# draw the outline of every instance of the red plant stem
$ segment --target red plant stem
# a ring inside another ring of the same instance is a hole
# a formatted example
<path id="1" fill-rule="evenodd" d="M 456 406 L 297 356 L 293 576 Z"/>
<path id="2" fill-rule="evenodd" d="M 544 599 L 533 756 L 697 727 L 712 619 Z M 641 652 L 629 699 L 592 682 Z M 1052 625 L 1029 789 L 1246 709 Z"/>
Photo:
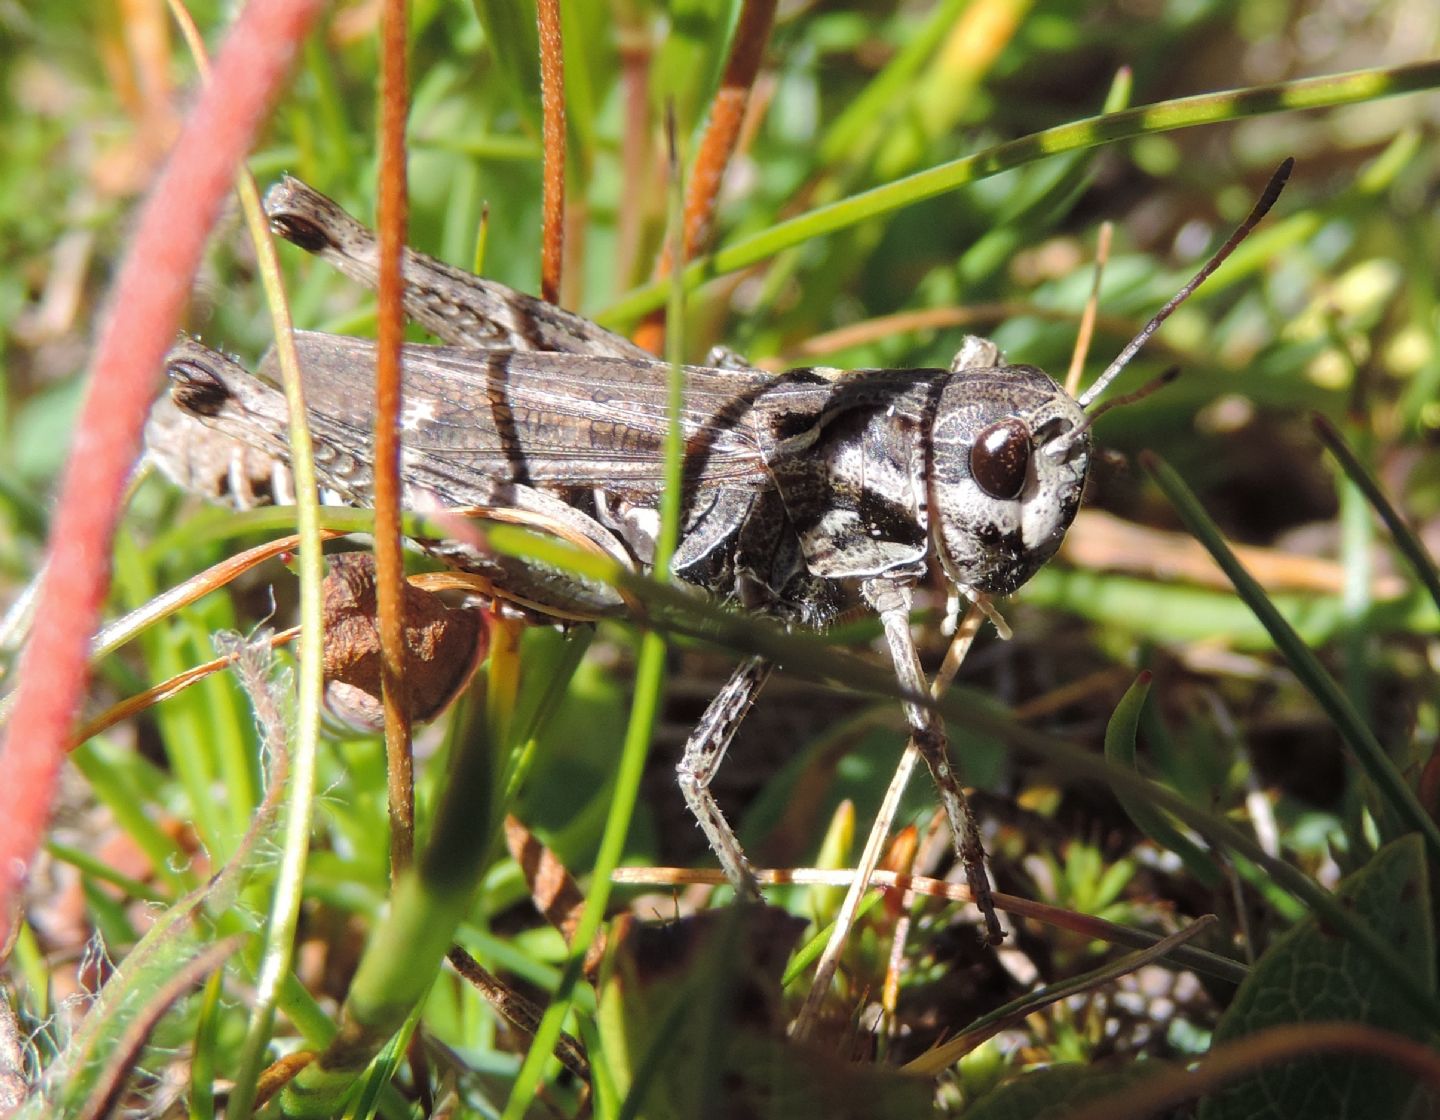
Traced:
<path id="1" fill-rule="evenodd" d="M 381 17 L 380 171 L 377 222 L 379 235 L 377 393 L 374 464 L 376 524 L 375 543 L 378 620 L 380 635 L 390 823 L 391 880 L 411 864 L 414 842 L 414 800 L 408 684 L 405 677 L 404 560 L 400 533 L 399 420 L 401 405 L 401 346 L 403 339 L 401 257 L 406 239 L 407 210 L 405 130 L 407 107 L 406 39 L 408 6 L 404 0 L 385 0 Z"/>
<path id="2" fill-rule="evenodd" d="M 544 156 L 541 285 L 541 297 L 553 304 L 559 304 L 563 268 L 566 148 L 566 124 L 562 34 L 559 0 L 538 0 L 537 9 L 542 100 L 542 123 Z"/>
<path id="3" fill-rule="evenodd" d="M 171 157 L 142 212 L 136 235 L 118 276 L 95 353 L 93 373 L 62 482 L 37 609 L 40 621 L 21 659 L 12 720 L 0 756 L 0 930 L 9 931 L 20 888 L 47 824 L 58 775 L 88 678 L 87 651 L 109 583 L 111 547 L 125 481 L 136 456 L 156 374 L 175 333 L 207 236 L 239 166 L 289 69 L 299 42 L 321 9 L 320 0 L 251 0 L 235 23 L 217 60 L 213 81 L 202 90 Z"/>

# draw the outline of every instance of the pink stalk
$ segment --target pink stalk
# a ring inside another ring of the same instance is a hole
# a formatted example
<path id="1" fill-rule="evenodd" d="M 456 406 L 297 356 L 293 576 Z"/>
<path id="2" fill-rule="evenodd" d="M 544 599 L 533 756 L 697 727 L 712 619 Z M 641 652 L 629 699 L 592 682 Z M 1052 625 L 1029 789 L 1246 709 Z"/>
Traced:
<path id="1" fill-rule="evenodd" d="M 303 38 L 321 7 L 319 0 L 251 0 L 237 19 L 215 64 L 213 81 L 201 93 L 143 211 L 133 243 L 121 269 L 95 352 L 93 372 L 57 503 L 33 635 L 21 659 L 12 717 L 0 756 L 0 944 L 14 917 L 19 891 L 48 821 L 58 777 L 88 679 L 87 652 L 109 584 L 111 549 L 125 479 L 139 451 L 141 431 L 164 354 L 173 342 L 208 233 Z"/>

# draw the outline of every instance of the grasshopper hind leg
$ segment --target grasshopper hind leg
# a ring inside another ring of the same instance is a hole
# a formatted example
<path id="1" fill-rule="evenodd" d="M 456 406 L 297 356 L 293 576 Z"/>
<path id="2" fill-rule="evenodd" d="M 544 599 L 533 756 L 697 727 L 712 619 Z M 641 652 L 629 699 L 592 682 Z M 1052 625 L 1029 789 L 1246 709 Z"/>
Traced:
<path id="1" fill-rule="evenodd" d="M 683 795 L 738 896 L 749 901 L 759 901 L 761 897 L 755 874 L 732 828 L 708 788 L 736 731 L 773 670 L 773 662 L 756 655 L 739 664 L 725 685 L 710 703 L 686 743 L 681 761 L 677 767 L 677 777 Z"/>

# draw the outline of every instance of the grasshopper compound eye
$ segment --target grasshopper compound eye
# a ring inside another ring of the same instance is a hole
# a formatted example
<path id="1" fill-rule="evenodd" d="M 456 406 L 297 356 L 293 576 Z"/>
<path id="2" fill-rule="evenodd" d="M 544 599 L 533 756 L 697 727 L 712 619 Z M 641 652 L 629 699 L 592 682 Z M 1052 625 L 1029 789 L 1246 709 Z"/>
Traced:
<path id="1" fill-rule="evenodd" d="M 1014 418 L 1007 418 L 983 430 L 978 436 L 970 454 L 970 471 L 976 485 L 990 497 L 1001 500 L 1013 500 L 1019 497 L 1027 481 L 1031 450 L 1031 433 L 1023 422 Z"/>
<path id="2" fill-rule="evenodd" d="M 181 411 L 202 417 L 215 417 L 223 410 L 232 395 L 224 381 L 202 363 L 185 357 L 172 357 L 167 363 L 166 371 L 172 382 L 171 391 L 172 398 Z"/>
<path id="3" fill-rule="evenodd" d="M 994 365 L 983 372 L 960 363 L 942 393 L 933 424 L 930 491 L 939 555 L 949 578 L 960 587 L 992 594 L 1009 594 L 1026 582 L 1056 552 L 1078 509 L 1089 460 L 1091 423 L 1105 410 L 1139 399 L 1173 377 L 1173 370 L 1137 392 L 1092 408 L 1113 380 L 1166 319 L 1230 255 L 1274 204 L 1294 163 L 1288 159 L 1279 166 L 1250 214 L 1202 268 L 1152 317 L 1085 393 L 1075 400 L 1034 367 Z M 998 350 L 987 351 L 998 361 Z"/>

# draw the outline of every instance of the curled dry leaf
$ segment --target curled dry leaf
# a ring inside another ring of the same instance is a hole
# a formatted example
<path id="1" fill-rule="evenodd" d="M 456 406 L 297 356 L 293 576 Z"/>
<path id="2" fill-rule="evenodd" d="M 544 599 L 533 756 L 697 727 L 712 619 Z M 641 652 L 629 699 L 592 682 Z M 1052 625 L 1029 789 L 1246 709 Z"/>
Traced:
<path id="1" fill-rule="evenodd" d="M 324 671 L 327 704 L 336 715 L 359 728 L 377 729 L 383 726 L 380 641 L 376 613 L 376 581 L 373 555 L 354 551 L 333 556 L 322 588 L 325 637 Z M 405 625 L 411 718 L 423 721 L 436 717 L 455 699 L 488 649 L 488 634 L 480 609 L 451 606 L 438 595 L 407 584 L 405 590 Z"/>

